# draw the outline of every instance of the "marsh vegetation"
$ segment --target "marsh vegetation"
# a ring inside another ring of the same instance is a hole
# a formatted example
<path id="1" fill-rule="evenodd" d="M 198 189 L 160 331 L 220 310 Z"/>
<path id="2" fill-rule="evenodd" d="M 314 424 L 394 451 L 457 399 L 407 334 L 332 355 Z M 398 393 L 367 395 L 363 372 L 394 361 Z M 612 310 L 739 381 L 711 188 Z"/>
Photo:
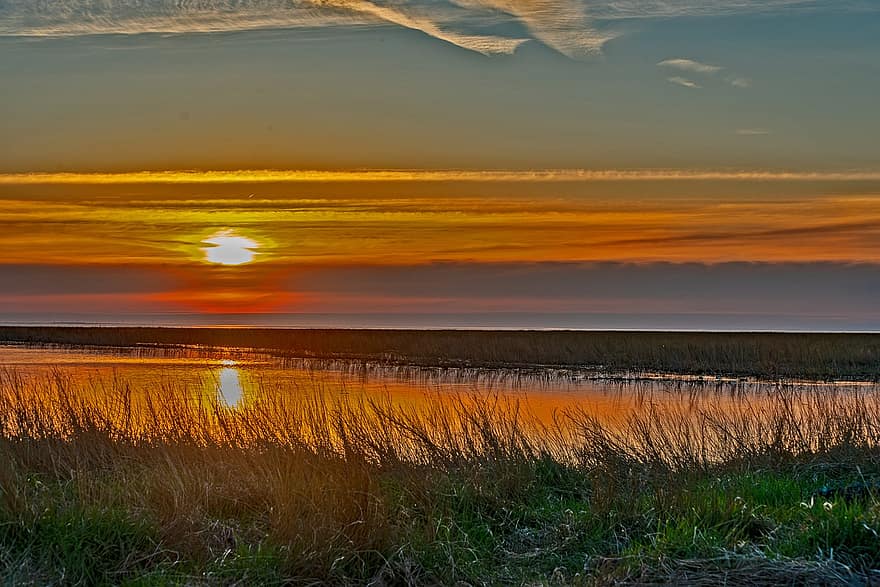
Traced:
<path id="1" fill-rule="evenodd" d="M 771 386 L 759 397 L 746 393 L 729 400 L 722 411 L 712 393 L 687 405 L 651 403 L 615 422 L 577 406 L 559 411 L 551 421 L 535 419 L 517 400 L 487 392 L 432 396 L 413 406 L 352 395 L 330 396 L 319 386 L 288 394 L 258 394 L 234 409 L 172 380 L 152 394 L 137 396 L 123 378 L 100 390 L 59 370 L 33 378 L 9 368 L 0 373 L 0 573 L 7 584 L 477 584 L 606 584 L 675 582 L 692 584 L 866 584 L 877 580 L 880 559 L 880 401 L 874 387 Z"/>
<path id="2" fill-rule="evenodd" d="M 260 349 L 280 356 L 304 358 L 376 360 L 385 363 L 429 366 L 514 367 L 571 367 L 609 374 L 668 373 L 772 379 L 851 380 L 880 381 L 880 334 L 662 332 L 402 330 L 354 330 L 102 327 L 12 327 L 0 327 L 0 341 L 36 344 L 55 344 L 128 347 L 136 345 L 191 345 L 221 348 Z"/>

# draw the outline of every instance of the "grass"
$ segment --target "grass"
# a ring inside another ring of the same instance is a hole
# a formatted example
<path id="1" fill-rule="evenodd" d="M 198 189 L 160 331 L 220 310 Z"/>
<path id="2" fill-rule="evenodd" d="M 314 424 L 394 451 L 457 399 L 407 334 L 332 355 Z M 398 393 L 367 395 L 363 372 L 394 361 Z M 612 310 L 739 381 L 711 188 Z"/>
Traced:
<path id="1" fill-rule="evenodd" d="M 880 334 L 607 332 L 351 330 L 181 328 L 73 327 L 0 327 L 0 341 L 25 343 L 112 346 L 131 346 L 137 344 L 176 345 L 200 345 L 271 350 L 281 356 L 380 360 L 385 363 L 493 367 L 548 365 L 594 369 L 609 374 L 651 372 L 744 377 L 823 380 L 846 379 L 880 381 Z"/>
<path id="2" fill-rule="evenodd" d="M 699 585 L 869 584 L 880 578 L 880 399 L 871 392 L 800 391 L 781 386 L 769 401 L 748 402 L 719 414 L 708 400 L 688 408 L 647 409 L 614 426 L 580 410 L 561 413 L 557 424 L 543 427 L 515 404 L 490 395 L 463 395 L 406 409 L 387 402 L 329 401 L 320 394 L 267 395 L 234 411 L 216 403 L 192 401 L 190 391 L 179 385 L 143 402 L 129 396 L 124 383 L 99 399 L 62 375 L 33 380 L 0 370 L 0 580 L 5 584 L 61 585 L 440 584 L 581 585 L 683 583 Z"/>

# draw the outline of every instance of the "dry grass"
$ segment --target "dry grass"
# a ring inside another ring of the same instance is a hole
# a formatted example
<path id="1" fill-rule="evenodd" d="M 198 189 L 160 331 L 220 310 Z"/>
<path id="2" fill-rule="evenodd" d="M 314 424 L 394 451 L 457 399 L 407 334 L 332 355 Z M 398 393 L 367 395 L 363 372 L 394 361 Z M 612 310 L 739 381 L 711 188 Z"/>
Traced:
<path id="1" fill-rule="evenodd" d="M 712 558 L 684 559 L 663 559 L 652 561 L 637 560 L 631 567 L 625 566 L 626 561 L 610 559 L 599 561 L 599 565 L 615 569 L 609 576 L 603 577 L 602 583 L 610 585 L 686 585 L 693 587 L 715 587 L 722 585 L 752 586 L 756 587 L 784 585 L 849 585 L 865 583 L 870 578 L 860 575 L 844 564 L 831 560 L 818 561 L 796 560 L 777 560 L 766 557 L 761 551 L 745 554 L 728 552 Z"/>
<path id="2" fill-rule="evenodd" d="M 824 380 L 843 379 L 880 380 L 880 334 L 626 332 L 454 331 L 177 328 L 85 327 L 0 327 L 0 341 L 43 344 L 50 343 L 120 347 L 141 344 L 170 345 L 203 345 L 227 348 L 265 349 L 284 356 L 381 360 L 385 363 L 498 367 L 548 365 L 594 369 L 610 374 L 651 372 Z"/>
<path id="3" fill-rule="evenodd" d="M 139 580 L 143 583 L 266 584 L 455 584 L 613 583 L 776 584 L 784 577 L 796 583 L 868 582 L 880 563 L 880 511 L 874 493 L 880 474 L 880 402 L 874 392 L 797 391 L 784 387 L 759 403 L 744 397 L 737 408 L 719 413 L 708 399 L 685 408 L 649 409 L 613 425 L 580 410 L 561 414 L 556 425 L 544 426 L 497 396 L 438 397 L 415 410 L 390 403 L 326 399 L 319 389 L 298 396 L 273 394 L 234 410 L 171 386 L 142 402 L 133 398 L 122 381 L 111 394 L 88 394 L 61 375 L 29 381 L 8 370 L 0 375 L 0 574 L 6 583 L 100 584 Z M 856 486 L 865 488 L 826 502 L 815 497 L 824 485 Z"/>

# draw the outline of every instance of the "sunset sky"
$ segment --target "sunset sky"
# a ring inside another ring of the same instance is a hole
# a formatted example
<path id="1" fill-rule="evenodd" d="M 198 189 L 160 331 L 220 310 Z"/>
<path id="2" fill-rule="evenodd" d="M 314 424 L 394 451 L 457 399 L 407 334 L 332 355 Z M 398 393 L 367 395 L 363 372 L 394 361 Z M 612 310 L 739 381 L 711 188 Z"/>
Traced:
<path id="1" fill-rule="evenodd" d="M 880 4 L 872 1 L 496 0 L 367 1 L 347 0 L 106 0 L 0 1 L 0 322 L 60 322 L 394 326 L 880 330 Z"/>

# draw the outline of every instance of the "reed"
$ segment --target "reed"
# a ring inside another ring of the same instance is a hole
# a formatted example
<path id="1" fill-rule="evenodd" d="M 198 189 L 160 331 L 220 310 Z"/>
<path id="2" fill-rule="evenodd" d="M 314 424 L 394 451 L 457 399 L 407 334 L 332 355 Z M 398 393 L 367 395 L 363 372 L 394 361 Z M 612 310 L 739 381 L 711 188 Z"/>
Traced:
<path id="1" fill-rule="evenodd" d="M 124 381 L 98 395 L 60 374 L 33 379 L 7 369 L 0 374 L 0 576 L 6 584 L 456 584 L 589 584 L 671 582 L 771 585 L 783 581 L 853 584 L 875 581 L 880 563 L 880 400 L 870 391 L 807 390 L 784 385 L 758 403 L 747 396 L 720 412 L 709 395 L 681 408 L 649 408 L 614 423 L 582 410 L 561 411 L 552 425 L 539 423 L 514 402 L 492 395 L 437 396 L 416 408 L 326 395 L 318 388 L 287 394 L 266 394 L 233 410 L 172 383 L 147 398 L 134 398 Z"/>
<path id="2" fill-rule="evenodd" d="M 608 374 L 636 374 L 650 372 L 786 379 L 834 380 L 841 379 L 880 380 L 880 334 L 653 332 L 508 331 L 328 330 L 286 329 L 77 327 L 0 327 L 0 342 L 105 346 L 160 345 L 194 345 L 269 351 L 278 356 L 381 361 L 385 364 L 403 364 L 428 366 L 501 367 L 557 366 L 588 369 Z"/>

